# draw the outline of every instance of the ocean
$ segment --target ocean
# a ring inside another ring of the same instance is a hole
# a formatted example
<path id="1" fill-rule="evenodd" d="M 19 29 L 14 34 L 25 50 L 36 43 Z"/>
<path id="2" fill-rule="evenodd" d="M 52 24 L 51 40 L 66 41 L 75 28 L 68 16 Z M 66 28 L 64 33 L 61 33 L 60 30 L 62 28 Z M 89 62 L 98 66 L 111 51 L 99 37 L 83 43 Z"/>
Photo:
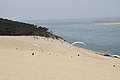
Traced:
<path id="1" fill-rule="evenodd" d="M 67 41 L 70 43 L 72 43 L 76 41 L 80 41 L 85 43 L 87 45 L 77 44 L 75 46 L 88 49 L 95 51 L 106 53 L 108 53 L 114 55 L 120 55 L 120 24 L 116 25 L 95 25 L 95 23 L 108 22 L 120 22 L 120 18 L 113 18 L 115 19 L 109 18 L 111 19 L 74 19 L 52 20 L 43 20 L 35 21 L 31 22 L 42 26 L 48 27 L 51 32 L 62 37 Z"/>

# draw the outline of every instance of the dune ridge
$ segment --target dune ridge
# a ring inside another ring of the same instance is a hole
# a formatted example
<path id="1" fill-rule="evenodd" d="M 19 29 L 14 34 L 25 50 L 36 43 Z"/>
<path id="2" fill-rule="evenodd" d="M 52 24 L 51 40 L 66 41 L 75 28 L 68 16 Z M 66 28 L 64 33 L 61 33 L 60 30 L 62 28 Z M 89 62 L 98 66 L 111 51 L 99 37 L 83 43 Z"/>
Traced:
<path id="1" fill-rule="evenodd" d="M 68 43 L 61 40 L 36 36 L 0 36 L 0 80 L 120 80 L 120 76 L 119 78 L 120 72 L 120 59 L 103 56 L 96 54 L 92 51 L 80 48 L 75 47 Z"/>

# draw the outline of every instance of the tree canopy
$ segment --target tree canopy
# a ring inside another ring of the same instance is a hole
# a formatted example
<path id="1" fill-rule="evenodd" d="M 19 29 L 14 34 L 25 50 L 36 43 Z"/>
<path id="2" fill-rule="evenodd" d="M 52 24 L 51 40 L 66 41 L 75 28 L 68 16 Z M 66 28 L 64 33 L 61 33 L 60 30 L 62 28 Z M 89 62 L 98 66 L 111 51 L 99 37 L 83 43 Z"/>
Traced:
<path id="1" fill-rule="evenodd" d="M 35 36 L 39 36 L 50 37 L 58 39 L 59 38 L 63 39 L 63 38 L 53 34 L 48 31 L 49 29 L 45 27 L 39 26 L 32 24 L 26 23 L 15 21 L 10 20 L 6 19 L 0 18 L 0 35 L 9 36 L 32 36 L 30 35 Z"/>

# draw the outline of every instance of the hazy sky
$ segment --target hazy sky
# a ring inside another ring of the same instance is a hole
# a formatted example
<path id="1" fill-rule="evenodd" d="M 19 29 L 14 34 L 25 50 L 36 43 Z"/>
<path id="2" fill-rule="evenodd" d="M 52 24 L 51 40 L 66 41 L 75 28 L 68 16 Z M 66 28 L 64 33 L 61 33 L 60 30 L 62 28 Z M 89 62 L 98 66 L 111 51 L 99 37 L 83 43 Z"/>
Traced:
<path id="1" fill-rule="evenodd" d="M 19 20 L 39 19 L 63 19 L 80 18 L 93 18 L 110 17 L 120 17 L 120 0 L 0 0 L 0 17 L 12 19 Z"/>

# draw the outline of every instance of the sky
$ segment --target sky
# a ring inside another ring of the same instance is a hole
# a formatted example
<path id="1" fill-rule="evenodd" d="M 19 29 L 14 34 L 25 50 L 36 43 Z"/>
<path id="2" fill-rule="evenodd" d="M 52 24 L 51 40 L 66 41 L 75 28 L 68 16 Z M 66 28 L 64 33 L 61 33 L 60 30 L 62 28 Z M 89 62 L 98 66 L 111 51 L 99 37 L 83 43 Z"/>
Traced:
<path id="1" fill-rule="evenodd" d="M 0 0 L 0 17 L 5 18 L 17 20 L 42 20 L 59 19 L 73 19 L 78 18 L 76 19 L 87 18 L 96 18 L 113 17 L 120 17 L 120 0 Z"/>

